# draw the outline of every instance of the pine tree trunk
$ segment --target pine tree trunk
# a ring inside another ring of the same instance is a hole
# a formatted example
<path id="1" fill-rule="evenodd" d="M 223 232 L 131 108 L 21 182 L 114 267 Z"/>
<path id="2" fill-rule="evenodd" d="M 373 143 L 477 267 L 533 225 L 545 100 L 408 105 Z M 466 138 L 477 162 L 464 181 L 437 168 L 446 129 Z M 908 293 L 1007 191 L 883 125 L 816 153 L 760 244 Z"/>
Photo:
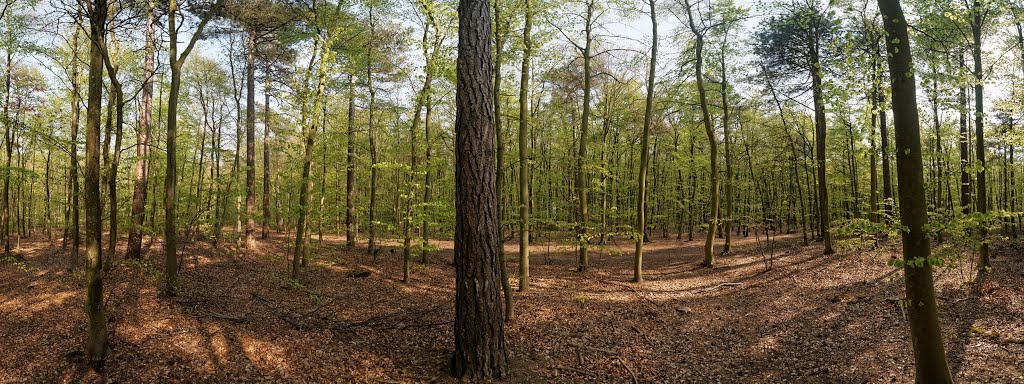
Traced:
<path id="1" fill-rule="evenodd" d="M 255 248 L 255 219 L 256 203 L 255 180 L 255 63 L 255 31 L 247 30 L 247 36 L 245 78 L 246 84 L 246 109 L 245 113 L 246 171 L 245 231 L 243 246 L 250 249 Z"/>
<path id="2" fill-rule="evenodd" d="M 498 233 L 498 210 L 495 177 L 495 160 L 493 118 L 492 68 L 490 42 L 491 33 L 488 2 L 481 0 L 461 0 L 459 6 L 459 50 L 457 62 L 456 108 L 456 202 L 455 252 L 456 288 L 455 349 L 451 361 L 452 374 L 459 379 L 503 378 L 508 375 L 508 361 L 504 333 L 504 320 L 500 303 L 500 262 L 498 248 L 502 245 Z"/>
<path id="3" fill-rule="evenodd" d="M 150 1 L 148 6 L 145 36 L 145 48 L 143 70 L 143 79 L 139 117 L 139 125 L 136 137 L 136 155 L 137 159 L 134 169 L 134 186 L 131 210 L 132 224 L 129 230 L 125 259 L 141 259 L 142 229 L 144 225 L 146 212 L 146 204 L 149 178 L 150 134 L 152 126 L 153 91 L 155 71 L 155 55 L 156 47 L 154 39 L 156 19 L 155 12 L 155 1 Z"/>

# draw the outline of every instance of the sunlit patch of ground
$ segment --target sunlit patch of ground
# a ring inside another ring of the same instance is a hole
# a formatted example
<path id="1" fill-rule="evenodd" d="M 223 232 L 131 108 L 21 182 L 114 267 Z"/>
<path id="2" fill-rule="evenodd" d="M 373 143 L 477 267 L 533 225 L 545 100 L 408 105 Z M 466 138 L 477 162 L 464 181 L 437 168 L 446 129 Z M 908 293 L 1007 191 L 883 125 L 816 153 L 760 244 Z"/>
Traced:
<path id="1" fill-rule="evenodd" d="M 85 340 L 82 273 L 68 272 L 68 252 L 43 239 L 24 239 L 20 251 L 25 260 L 0 265 L 0 382 L 9 382 L 452 382 L 445 372 L 452 347 L 453 275 L 451 241 L 431 241 L 438 248 L 423 266 L 415 254 L 411 284 L 401 284 L 401 252 L 398 241 L 384 241 L 375 261 L 363 248 L 345 249 L 343 238 L 327 234 L 322 243 L 313 235 L 310 265 L 296 282 L 288 279 L 291 237 L 281 233 L 249 250 L 238 250 L 233 239 L 216 248 L 205 242 L 183 243 L 180 295 L 162 296 L 162 244 L 146 244 L 146 259 L 141 262 L 116 261 L 105 285 L 112 349 L 101 373 L 85 368 L 80 353 Z M 902 273 L 884 265 L 892 251 L 857 251 L 822 257 L 819 243 L 799 248 L 797 236 L 781 236 L 774 254 L 774 267 L 767 272 L 755 238 L 736 236 L 732 254 L 719 257 L 715 269 L 700 268 L 703 242 L 656 238 L 645 247 L 645 283 L 632 283 L 632 242 L 626 238 L 591 247 L 591 270 L 577 273 L 574 246 L 540 241 L 531 247 L 531 289 L 514 293 L 515 315 L 506 330 L 512 368 L 510 383 L 563 382 L 723 382 L 727 383 L 798 382 L 912 382 L 913 363 L 905 314 L 897 303 L 902 296 Z M 1003 244 L 995 248 L 994 270 L 982 282 L 964 283 L 962 269 L 937 270 L 937 289 L 950 365 L 958 382 L 1024 382 L 1024 332 L 1024 263 L 1021 245 Z M 518 288 L 517 246 L 510 241 L 505 247 L 513 290 Z M 367 278 L 352 272 L 370 272 Z"/>

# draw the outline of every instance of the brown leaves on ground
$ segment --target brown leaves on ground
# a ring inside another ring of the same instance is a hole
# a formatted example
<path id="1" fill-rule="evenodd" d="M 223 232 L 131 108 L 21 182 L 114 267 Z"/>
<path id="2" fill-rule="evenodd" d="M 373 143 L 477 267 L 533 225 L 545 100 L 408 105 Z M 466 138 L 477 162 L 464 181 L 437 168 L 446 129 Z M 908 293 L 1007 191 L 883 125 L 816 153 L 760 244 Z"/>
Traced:
<path id="1" fill-rule="evenodd" d="M 67 272 L 67 253 L 43 240 L 22 241 L 24 260 L 0 263 L 0 382 L 359 382 L 374 383 L 453 382 L 446 372 L 452 342 L 453 286 L 451 243 L 441 242 L 427 265 L 414 264 L 412 284 L 401 284 L 401 252 L 385 252 L 377 263 L 362 248 L 349 250 L 334 236 L 315 248 L 300 282 L 288 281 L 289 240 L 282 235 L 249 252 L 192 242 L 184 248 L 180 295 L 171 299 L 160 294 L 160 243 L 150 245 L 146 262 L 126 262 L 119 259 L 105 281 L 106 303 L 111 332 L 111 349 L 103 372 L 88 370 L 80 360 L 85 337 L 82 272 Z M 506 328 L 512 367 L 511 383 L 563 382 L 652 383 L 672 382 L 913 382 L 913 362 L 905 315 L 899 304 L 903 294 L 902 275 L 884 264 L 891 255 L 873 251 L 821 257 L 819 244 L 797 248 L 795 238 L 783 239 L 772 271 L 765 272 L 753 237 L 736 239 L 733 254 L 721 257 L 715 269 L 700 268 L 701 243 L 657 238 L 645 248 L 647 283 L 631 284 L 631 244 L 594 246 L 590 273 L 576 273 L 573 248 L 542 244 L 533 248 L 532 287 L 528 293 L 515 293 L 515 318 Z M 962 284 L 958 270 L 937 269 L 937 287 L 947 350 L 955 378 L 961 382 L 1024 382 L 1024 345 L 1012 342 L 1024 338 L 1024 262 L 1018 245 L 1004 245 L 993 256 L 994 270 L 979 284 Z M 505 253 L 513 260 L 518 250 L 509 243 Z M 509 260 L 509 272 L 517 271 L 516 262 Z"/>

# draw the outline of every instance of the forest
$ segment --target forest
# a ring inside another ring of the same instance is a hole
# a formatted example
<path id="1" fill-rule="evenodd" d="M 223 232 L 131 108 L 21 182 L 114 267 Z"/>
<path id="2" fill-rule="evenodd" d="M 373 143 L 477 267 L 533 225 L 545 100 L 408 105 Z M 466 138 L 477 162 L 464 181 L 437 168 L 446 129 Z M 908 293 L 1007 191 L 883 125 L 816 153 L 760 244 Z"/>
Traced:
<path id="1" fill-rule="evenodd" d="M 260 382 L 401 383 L 507 382 L 516 383 L 1024 383 L 1024 177 L 1020 154 L 1024 134 L 1024 2 L 1016 0 L 0 0 L 1 149 L 0 158 L 0 383 L 181 383 Z"/>

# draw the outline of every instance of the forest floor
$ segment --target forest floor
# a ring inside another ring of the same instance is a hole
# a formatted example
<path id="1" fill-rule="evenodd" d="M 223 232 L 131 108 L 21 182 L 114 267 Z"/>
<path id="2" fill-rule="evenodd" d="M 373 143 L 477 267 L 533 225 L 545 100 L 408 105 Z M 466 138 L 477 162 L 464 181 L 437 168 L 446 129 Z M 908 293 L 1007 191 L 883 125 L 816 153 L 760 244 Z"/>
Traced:
<path id="1" fill-rule="evenodd" d="M 113 382 L 123 383 L 228 382 L 340 382 L 373 383 L 454 382 L 445 372 L 452 347 L 454 279 L 451 242 L 441 242 L 427 264 L 414 263 L 410 285 L 401 283 L 401 251 L 386 247 L 375 262 L 362 248 L 346 250 L 340 238 L 327 237 L 297 284 L 288 280 L 288 237 L 283 235 L 262 242 L 259 249 L 241 252 L 196 241 L 185 245 L 180 294 L 172 299 L 160 294 L 161 244 L 148 244 L 145 262 L 117 262 L 105 282 L 107 316 L 110 324 L 110 349 L 105 367 L 99 372 L 84 367 L 81 351 L 85 340 L 82 272 L 68 273 L 68 254 L 44 240 L 23 240 L 18 251 L 23 260 L 0 263 L 0 383 Z M 766 272 L 755 237 L 734 239 L 733 254 L 719 258 L 715 269 L 700 268 L 702 242 L 655 238 L 645 249 L 646 282 L 632 284 L 631 243 L 623 238 L 605 248 L 594 247 L 590 272 L 578 273 L 572 247 L 542 244 L 532 247 L 531 290 L 514 294 L 515 315 L 506 332 L 511 368 L 507 383 L 571 382 L 638 383 L 868 383 L 913 382 L 913 359 L 905 314 L 898 302 L 903 296 L 902 273 L 885 264 L 894 251 L 861 251 L 822 256 L 820 242 L 799 248 L 797 236 L 780 236 L 772 270 Z M 938 268 L 937 291 L 951 370 L 957 382 L 1024 383 L 1024 254 L 1020 245 L 999 244 L 994 248 L 993 269 L 982 281 L 963 283 L 968 268 Z M 507 263 L 515 287 L 516 262 Z M 518 247 L 509 243 L 505 252 L 515 256 Z M 352 271 L 369 271 L 369 277 L 353 277 Z"/>

